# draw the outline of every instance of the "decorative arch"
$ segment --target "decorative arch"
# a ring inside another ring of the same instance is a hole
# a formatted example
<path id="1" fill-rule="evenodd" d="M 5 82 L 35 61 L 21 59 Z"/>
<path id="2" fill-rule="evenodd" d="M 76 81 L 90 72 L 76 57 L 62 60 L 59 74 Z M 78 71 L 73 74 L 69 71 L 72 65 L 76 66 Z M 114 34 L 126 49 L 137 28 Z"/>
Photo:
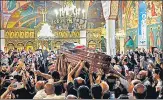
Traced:
<path id="1" fill-rule="evenodd" d="M 26 41 L 26 48 L 27 52 L 29 50 L 34 50 L 34 43 L 32 41 L 28 41 L 27 43 Z"/>
<path id="2" fill-rule="evenodd" d="M 24 49 L 24 44 L 22 43 L 17 43 L 17 49 L 20 51 Z"/>
<path id="3" fill-rule="evenodd" d="M 62 42 L 60 41 L 56 41 L 55 44 L 56 49 L 59 49 L 60 47 L 61 44 L 62 46 Z"/>
<path id="4" fill-rule="evenodd" d="M 92 40 L 91 39 L 88 43 L 88 48 L 96 48 L 96 41 Z"/>
<path id="5" fill-rule="evenodd" d="M 8 43 L 7 46 L 8 51 L 9 50 L 12 49 L 12 51 L 15 47 L 16 46 L 12 43 Z"/>

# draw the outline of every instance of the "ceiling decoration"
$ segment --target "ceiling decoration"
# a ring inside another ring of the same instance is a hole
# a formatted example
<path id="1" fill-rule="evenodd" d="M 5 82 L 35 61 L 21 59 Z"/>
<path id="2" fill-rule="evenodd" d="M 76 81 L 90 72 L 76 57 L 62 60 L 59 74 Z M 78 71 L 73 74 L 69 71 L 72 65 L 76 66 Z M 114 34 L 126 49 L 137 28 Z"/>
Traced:
<path id="1" fill-rule="evenodd" d="M 7 1 L 9 0 L 3 0 L 1 3 L 2 10 L 1 17 L 2 28 L 14 28 L 16 27 L 33 28 L 43 21 L 43 18 L 42 11 L 45 7 L 45 2 L 41 0 L 42 1 L 37 0 L 33 0 L 19 1 L 13 0 Z M 96 1 L 94 0 L 90 2 L 91 1 L 77 1 L 73 0 L 73 4 L 77 7 L 81 7 L 85 8 L 88 16 L 88 23 L 94 24 L 95 27 L 101 27 L 102 24 L 100 23 L 104 23 L 103 13 L 101 3 L 100 1 Z M 53 17 L 55 14 L 51 12 L 53 12 L 55 8 L 60 8 L 63 3 L 62 1 L 58 1 L 48 0 L 46 6 L 47 4 L 47 11 L 46 20 L 49 24 L 53 24 L 51 22 Z M 87 10 L 88 6 L 86 5 L 90 5 L 89 6 L 88 12 Z"/>

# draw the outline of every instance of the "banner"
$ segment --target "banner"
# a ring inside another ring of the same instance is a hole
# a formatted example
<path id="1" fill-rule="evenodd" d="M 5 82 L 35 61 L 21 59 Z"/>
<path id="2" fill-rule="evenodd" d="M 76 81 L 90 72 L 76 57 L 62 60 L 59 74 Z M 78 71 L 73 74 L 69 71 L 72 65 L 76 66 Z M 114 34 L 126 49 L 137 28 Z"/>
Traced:
<path id="1" fill-rule="evenodd" d="M 146 35 L 147 31 L 147 26 L 146 22 L 147 16 L 147 11 L 146 13 L 147 9 L 147 6 L 145 2 L 146 1 L 139 1 L 139 19 L 138 34 L 138 47 L 146 49 L 147 47 L 147 35 L 146 37 L 147 33 Z"/>

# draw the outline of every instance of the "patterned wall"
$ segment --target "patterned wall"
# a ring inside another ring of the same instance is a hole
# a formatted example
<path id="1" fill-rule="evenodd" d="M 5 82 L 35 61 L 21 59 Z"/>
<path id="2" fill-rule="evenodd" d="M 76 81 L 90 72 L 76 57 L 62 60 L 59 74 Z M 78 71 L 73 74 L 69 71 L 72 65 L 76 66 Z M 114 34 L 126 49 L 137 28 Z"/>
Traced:
<path id="1" fill-rule="evenodd" d="M 138 46 L 137 42 L 138 26 L 138 20 L 139 18 L 138 13 L 138 9 L 139 5 L 138 1 L 121 1 L 120 7 L 119 8 L 119 12 L 117 24 L 117 28 L 123 29 L 125 32 L 127 36 L 131 36 L 133 39 L 136 47 Z M 161 34 L 162 32 L 161 14 L 162 11 L 162 1 L 145 1 L 147 6 L 147 37 L 147 46 L 149 49 L 150 41 L 151 40 L 149 37 L 150 31 L 152 27 L 152 31 L 153 37 L 150 37 L 154 39 L 154 46 L 156 46 L 160 48 L 162 46 L 156 45 L 160 42 L 159 41 L 157 37 L 160 36 L 157 33 Z M 160 29 L 158 28 L 159 26 L 160 28 Z"/>

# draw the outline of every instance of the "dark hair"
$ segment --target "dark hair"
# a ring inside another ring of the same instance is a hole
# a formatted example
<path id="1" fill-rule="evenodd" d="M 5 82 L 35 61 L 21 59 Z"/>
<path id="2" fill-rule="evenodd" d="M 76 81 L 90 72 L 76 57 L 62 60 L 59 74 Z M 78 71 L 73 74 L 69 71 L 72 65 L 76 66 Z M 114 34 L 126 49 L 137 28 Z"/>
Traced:
<path id="1" fill-rule="evenodd" d="M 133 91 L 133 95 L 134 95 L 136 99 L 145 99 L 145 98 L 147 95 L 147 90 L 145 86 L 143 84 L 139 83 L 138 84 L 134 86 Z M 145 90 L 141 92 L 143 93 L 138 93 L 137 89 L 143 87 L 144 89 Z"/>
<path id="2" fill-rule="evenodd" d="M 19 82 L 23 81 L 22 80 L 22 76 L 18 75 L 15 75 L 14 78 L 15 79 Z"/>
<path id="3" fill-rule="evenodd" d="M 108 92 L 104 92 L 103 99 L 109 99 L 110 97 L 110 91 L 106 91 Z"/>
<path id="4" fill-rule="evenodd" d="M 55 71 L 53 72 L 52 73 L 52 78 L 55 80 L 60 80 L 60 76 L 59 72 Z"/>
<path id="5" fill-rule="evenodd" d="M 61 95 L 62 94 L 62 90 L 63 90 L 61 85 L 59 84 L 55 85 L 54 84 L 55 90 L 55 94 L 57 95 Z"/>
<path id="6" fill-rule="evenodd" d="M 78 93 L 77 91 L 78 95 L 78 98 L 85 99 L 90 99 L 89 90 L 89 88 L 87 86 L 83 85 L 78 88 Z"/>
<path id="7" fill-rule="evenodd" d="M 102 87 L 98 84 L 96 84 L 92 86 L 91 91 L 93 98 L 97 99 L 101 99 L 102 95 Z"/>

